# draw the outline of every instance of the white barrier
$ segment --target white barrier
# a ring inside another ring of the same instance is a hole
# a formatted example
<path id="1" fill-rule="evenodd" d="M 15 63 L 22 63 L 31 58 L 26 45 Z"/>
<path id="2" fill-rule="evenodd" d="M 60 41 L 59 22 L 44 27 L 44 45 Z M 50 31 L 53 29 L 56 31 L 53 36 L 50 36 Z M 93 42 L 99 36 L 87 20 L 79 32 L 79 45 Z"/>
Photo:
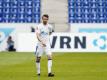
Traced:
<path id="1" fill-rule="evenodd" d="M 99 32 L 103 33 L 107 33 L 107 24 L 93 23 L 81 23 L 75 24 L 77 23 L 73 23 L 71 24 L 70 25 L 70 32 L 73 33 L 101 33 Z"/>
<path id="2" fill-rule="evenodd" d="M 9 35 L 12 36 L 12 37 L 15 42 L 15 49 L 17 46 L 17 34 L 20 33 L 30 33 L 31 31 L 31 27 L 35 27 L 38 25 L 34 23 L 9 23 L 3 24 L 5 23 L 0 23 L 0 51 L 5 51 L 7 47 L 7 39 Z"/>
<path id="3" fill-rule="evenodd" d="M 51 37 L 51 48 L 52 52 L 107 52 L 107 34 L 101 33 L 96 33 L 98 34 L 94 33 L 90 34 L 76 33 L 78 34 L 72 33 L 54 33 Z M 23 34 L 19 34 L 18 37 L 18 42 L 17 51 L 20 52 L 30 52 L 35 51 L 37 41 L 36 36 L 35 34 L 31 33 L 21 33 Z"/>

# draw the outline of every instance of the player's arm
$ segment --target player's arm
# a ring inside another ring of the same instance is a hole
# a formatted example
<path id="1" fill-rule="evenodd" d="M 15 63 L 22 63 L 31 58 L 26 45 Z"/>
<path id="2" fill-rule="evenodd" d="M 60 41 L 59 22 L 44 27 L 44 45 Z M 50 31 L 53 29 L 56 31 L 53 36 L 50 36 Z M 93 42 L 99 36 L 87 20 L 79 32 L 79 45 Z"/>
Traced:
<path id="1" fill-rule="evenodd" d="M 40 38 L 40 37 L 39 33 L 36 33 L 37 38 L 41 43 L 42 41 Z"/>
<path id="2" fill-rule="evenodd" d="M 37 39 L 44 45 L 42 46 L 46 46 L 44 42 L 42 40 L 40 36 L 40 33 L 38 29 L 36 29 L 36 33 Z"/>
<path id="3" fill-rule="evenodd" d="M 39 33 L 36 33 L 37 37 L 37 39 L 41 42 L 43 46 L 47 46 L 46 45 L 42 40 Z"/>

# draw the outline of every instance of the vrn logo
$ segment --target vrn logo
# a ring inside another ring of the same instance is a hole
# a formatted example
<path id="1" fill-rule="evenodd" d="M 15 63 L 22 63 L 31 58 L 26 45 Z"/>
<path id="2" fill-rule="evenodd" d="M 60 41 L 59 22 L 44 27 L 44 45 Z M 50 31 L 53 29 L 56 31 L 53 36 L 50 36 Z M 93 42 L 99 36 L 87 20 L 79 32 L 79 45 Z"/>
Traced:
<path id="1" fill-rule="evenodd" d="M 101 36 L 97 39 L 94 40 L 93 43 L 95 47 L 99 47 L 102 51 L 103 50 L 107 49 L 107 37 L 104 35 Z"/>
<path id="2" fill-rule="evenodd" d="M 79 46 L 84 49 L 86 49 L 86 36 L 79 37 L 77 36 L 73 37 L 67 36 L 60 36 L 59 39 L 59 47 L 60 49 L 64 49 L 66 45 L 66 48 L 70 49 L 73 48 L 78 49 L 79 47 Z M 58 36 L 57 38 L 57 36 L 53 36 L 53 38 L 51 48 L 54 48 L 57 41 Z M 72 46 L 71 43 L 73 43 L 73 44 Z M 73 41 L 74 41 L 75 42 L 73 42 Z"/>
<path id="3" fill-rule="evenodd" d="M 6 40 L 4 39 L 9 36 L 9 34 L 15 29 L 13 28 L 0 28 L 0 44 L 4 41 L 2 40 Z"/>

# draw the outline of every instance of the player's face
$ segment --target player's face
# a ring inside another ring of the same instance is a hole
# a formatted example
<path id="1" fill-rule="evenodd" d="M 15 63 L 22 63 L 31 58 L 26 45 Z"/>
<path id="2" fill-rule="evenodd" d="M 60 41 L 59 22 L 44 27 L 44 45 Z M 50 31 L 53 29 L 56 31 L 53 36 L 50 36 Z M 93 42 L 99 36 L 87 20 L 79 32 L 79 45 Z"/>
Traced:
<path id="1" fill-rule="evenodd" d="M 48 18 L 43 16 L 42 18 L 44 26 L 45 25 L 46 25 L 48 21 Z"/>

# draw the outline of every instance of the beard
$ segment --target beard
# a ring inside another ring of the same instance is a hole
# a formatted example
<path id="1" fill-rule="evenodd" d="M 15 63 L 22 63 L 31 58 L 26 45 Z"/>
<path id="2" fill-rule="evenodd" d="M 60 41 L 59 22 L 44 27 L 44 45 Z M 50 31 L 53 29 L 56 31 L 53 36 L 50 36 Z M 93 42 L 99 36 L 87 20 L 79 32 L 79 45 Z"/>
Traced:
<path id="1" fill-rule="evenodd" d="M 46 25 L 48 23 L 45 21 L 43 21 L 43 24 Z"/>

